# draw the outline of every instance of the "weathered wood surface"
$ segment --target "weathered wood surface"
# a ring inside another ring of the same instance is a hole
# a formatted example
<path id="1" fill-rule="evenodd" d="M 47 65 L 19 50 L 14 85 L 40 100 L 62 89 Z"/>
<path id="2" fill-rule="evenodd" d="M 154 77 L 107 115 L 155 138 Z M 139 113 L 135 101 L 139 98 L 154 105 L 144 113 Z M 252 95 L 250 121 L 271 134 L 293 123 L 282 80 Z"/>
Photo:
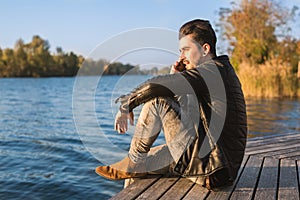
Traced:
<path id="1" fill-rule="evenodd" d="M 268 199 L 300 200 L 299 190 L 300 164 L 300 133 L 288 133 L 290 134 L 279 135 L 263 138 L 248 139 L 247 146 L 244 159 L 238 174 L 238 176 L 233 185 L 216 191 L 210 191 L 196 184 L 185 178 L 173 178 L 157 177 L 145 179 L 136 179 L 133 183 L 113 197 L 111 199 L 170 199 L 174 200 L 179 199 L 187 200 L 202 199 L 220 200 L 227 199 L 234 199 L 238 200 L 249 199 L 270 200 Z"/>

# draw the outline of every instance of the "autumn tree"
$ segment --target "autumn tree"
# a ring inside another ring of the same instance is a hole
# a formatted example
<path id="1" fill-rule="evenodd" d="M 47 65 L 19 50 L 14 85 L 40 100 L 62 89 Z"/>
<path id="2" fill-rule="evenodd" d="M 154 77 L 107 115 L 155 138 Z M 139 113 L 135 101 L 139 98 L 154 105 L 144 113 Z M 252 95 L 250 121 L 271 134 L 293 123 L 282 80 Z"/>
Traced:
<path id="1" fill-rule="evenodd" d="M 289 50 L 294 49 L 294 45 L 297 41 L 292 40 L 289 35 L 290 30 L 289 23 L 294 17 L 298 7 L 294 7 L 292 10 L 282 7 L 276 0 L 242 0 L 239 4 L 232 3 L 232 8 L 222 8 L 219 12 L 220 19 L 219 20 L 218 26 L 225 40 L 229 41 L 229 53 L 231 53 L 233 64 L 236 66 L 243 62 L 253 65 L 256 64 L 262 64 L 272 57 L 282 57 L 282 52 L 279 47 L 283 45 Z"/>
<path id="2" fill-rule="evenodd" d="M 277 58 L 284 63 L 288 63 L 292 69 L 292 72 L 297 74 L 298 66 L 300 52 L 298 49 L 300 46 L 300 41 L 299 41 L 296 39 L 291 37 L 287 37 L 282 40 L 283 41 L 278 42 L 278 46 L 276 49 Z"/>

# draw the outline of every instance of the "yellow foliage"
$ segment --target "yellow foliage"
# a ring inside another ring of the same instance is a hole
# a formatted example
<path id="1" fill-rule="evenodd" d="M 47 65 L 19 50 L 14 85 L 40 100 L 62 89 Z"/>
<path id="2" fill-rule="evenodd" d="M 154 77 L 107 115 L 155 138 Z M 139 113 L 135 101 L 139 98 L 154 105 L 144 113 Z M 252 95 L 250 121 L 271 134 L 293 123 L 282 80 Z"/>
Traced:
<path id="1" fill-rule="evenodd" d="M 271 60 L 263 64 L 254 66 L 244 63 L 240 64 L 239 67 L 238 75 L 242 84 L 243 90 L 246 97 L 260 97 L 271 98 L 276 97 L 280 98 L 285 97 L 293 97 L 300 96 L 300 92 L 298 88 L 298 81 L 296 73 L 292 73 L 292 69 L 289 65 L 281 63 L 275 60 Z"/>

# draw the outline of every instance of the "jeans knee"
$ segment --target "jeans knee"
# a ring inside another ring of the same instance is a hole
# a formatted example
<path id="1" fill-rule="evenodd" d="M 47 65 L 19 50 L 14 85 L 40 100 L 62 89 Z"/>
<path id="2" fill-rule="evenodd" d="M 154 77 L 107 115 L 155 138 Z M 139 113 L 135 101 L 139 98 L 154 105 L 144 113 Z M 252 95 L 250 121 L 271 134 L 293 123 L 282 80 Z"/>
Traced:
<path id="1" fill-rule="evenodd" d="M 176 99 L 175 97 L 157 97 L 153 99 L 152 100 L 147 102 L 146 104 L 148 104 L 154 107 L 158 113 L 158 114 L 161 113 L 166 112 L 172 110 L 176 111 L 178 113 L 180 109 L 180 107 L 179 103 Z"/>

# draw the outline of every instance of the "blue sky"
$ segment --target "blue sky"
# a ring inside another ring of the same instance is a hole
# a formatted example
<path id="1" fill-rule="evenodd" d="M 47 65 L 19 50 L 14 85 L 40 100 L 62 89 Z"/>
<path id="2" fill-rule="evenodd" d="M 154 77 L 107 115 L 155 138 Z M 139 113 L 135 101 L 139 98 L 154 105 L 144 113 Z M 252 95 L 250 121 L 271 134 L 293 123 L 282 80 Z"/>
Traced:
<path id="1" fill-rule="evenodd" d="M 86 56 L 100 43 L 122 32 L 137 28 L 150 27 L 158 27 L 165 28 L 177 31 L 182 24 L 187 21 L 196 18 L 201 18 L 208 19 L 214 25 L 218 17 L 217 12 L 220 7 L 230 7 L 230 0 L 216 0 L 212 1 L 196 0 L 183 1 L 175 0 L 129 0 L 125 1 L 109 0 L 53 0 L 49 1 L 33 0 L 1 0 L 0 5 L 0 47 L 3 49 L 8 47 L 12 48 L 17 39 L 21 38 L 26 42 L 30 42 L 33 35 L 38 35 L 48 40 L 51 46 L 51 51 L 55 51 L 55 47 L 62 47 L 65 52 L 71 51 Z M 283 4 L 289 7 L 292 5 L 300 5 L 300 0 L 285 0 Z M 299 22 L 296 29 L 299 30 Z"/>

